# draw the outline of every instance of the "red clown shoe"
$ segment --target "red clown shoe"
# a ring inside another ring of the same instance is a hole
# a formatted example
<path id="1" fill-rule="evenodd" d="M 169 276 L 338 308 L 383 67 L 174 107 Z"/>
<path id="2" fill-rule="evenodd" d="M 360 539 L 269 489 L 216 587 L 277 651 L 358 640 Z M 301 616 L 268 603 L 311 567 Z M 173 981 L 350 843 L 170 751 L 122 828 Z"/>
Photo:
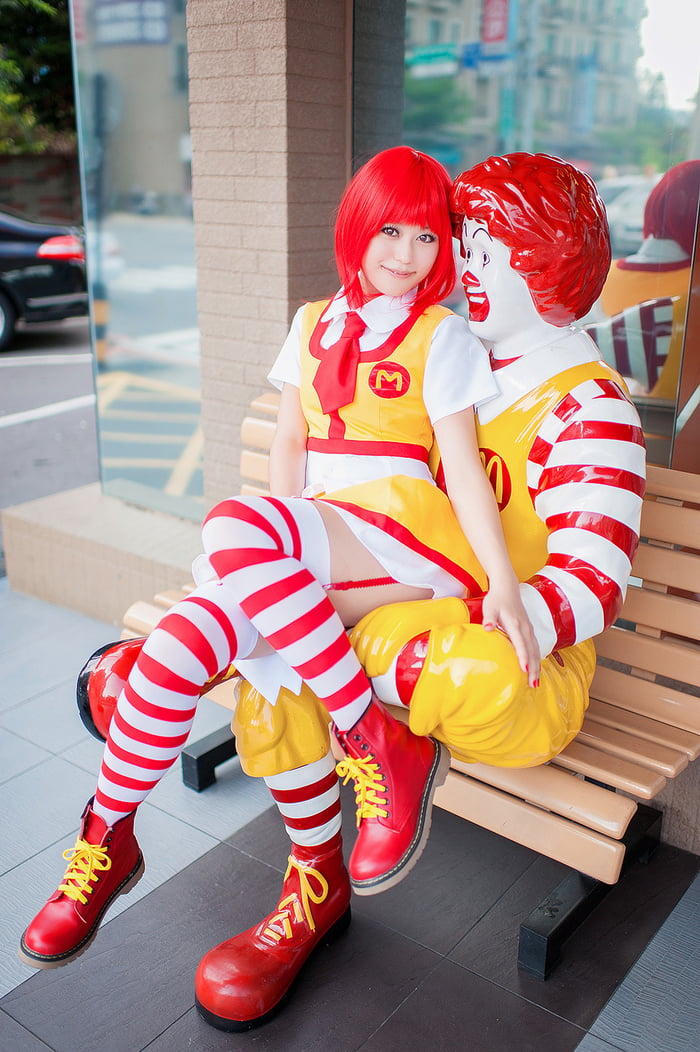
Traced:
<path id="1" fill-rule="evenodd" d="M 79 673 L 76 686 L 76 699 L 81 720 L 88 731 L 100 741 L 106 740 L 112 716 L 119 696 L 142 648 L 146 637 L 131 639 L 108 643 L 94 652 Z"/>
<path id="2" fill-rule="evenodd" d="M 94 652 L 78 675 L 76 690 L 77 705 L 82 722 L 88 731 L 99 740 L 106 741 L 112 716 L 121 692 L 136 661 L 147 637 L 139 637 L 106 644 Z M 239 674 L 232 664 L 228 669 L 209 680 L 200 693 L 205 694 L 215 686 Z"/>
<path id="3" fill-rule="evenodd" d="M 55 968 L 67 964 L 85 951 L 95 937 L 101 920 L 114 899 L 132 889 L 140 879 L 145 869 L 142 855 L 133 831 L 134 813 L 110 827 L 91 810 L 91 800 L 83 815 L 80 831 L 74 848 L 63 853 L 69 863 L 62 882 L 25 931 L 20 942 L 19 956 L 26 964 L 39 969 Z"/>
<path id="4" fill-rule="evenodd" d="M 278 907 L 257 925 L 213 948 L 201 960 L 195 978 L 196 1005 L 201 1015 L 209 1024 L 226 1031 L 245 1031 L 262 1024 L 279 1010 L 294 981 L 312 952 L 321 944 L 329 943 L 346 929 L 350 921 L 350 885 L 343 859 L 341 835 L 337 833 L 330 841 L 317 847 L 293 845 Z"/>
<path id="5" fill-rule="evenodd" d="M 349 863 L 349 870 L 353 890 L 359 895 L 372 895 L 394 886 L 403 879 L 418 860 L 426 844 L 430 828 L 433 797 L 437 787 L 443 783 L 450 765 L 450 753 L 443 744 L 429 737 L 416 735 L 403 723 L 397 720 L 375 699 L 355 726 L 345 733 L 335 729 L 336 736 L 348 757 L 337 764 L 337 773 L 347 781 L 353 777 L 356 795 L 358 835 Z"/>

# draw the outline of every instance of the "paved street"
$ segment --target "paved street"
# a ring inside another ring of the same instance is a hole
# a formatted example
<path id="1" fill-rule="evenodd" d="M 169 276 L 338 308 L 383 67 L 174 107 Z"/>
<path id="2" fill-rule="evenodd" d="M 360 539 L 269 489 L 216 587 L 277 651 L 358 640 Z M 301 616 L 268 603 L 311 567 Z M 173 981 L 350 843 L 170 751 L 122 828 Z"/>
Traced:
<path id="1" fill-rule="evenodd" d="M 0 508 L 91 483 L 100 478 L 96 450 L 96 414 L 92 358 L 87 321 L 81 318 L 68 321 L 49 325 L 34 325 L 19 331 L 12 349 L 0 354 Z"/>

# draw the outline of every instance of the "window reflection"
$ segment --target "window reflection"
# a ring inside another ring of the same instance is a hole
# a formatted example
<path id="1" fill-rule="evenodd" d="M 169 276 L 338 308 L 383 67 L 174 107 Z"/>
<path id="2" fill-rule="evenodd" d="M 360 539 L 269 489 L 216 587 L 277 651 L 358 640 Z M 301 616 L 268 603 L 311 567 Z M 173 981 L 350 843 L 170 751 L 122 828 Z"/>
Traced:
<path id="1" fill-rule="evenodd" d="M 601 300 L 590 317 L 581 320 L 598 342 L 604 357 L 624 373 L 644 419 L 650 461 L 671 464 L 675 429 L 685 420 L 678 396 L 679 381 L 700 352 L 685 340 L 691 265 L 697 228 L 700 143 L 697 42 L 700 11 L 690 11 L 683 0 L 448 0 L 440 4 L 423 0 L 407 0 L 404 140 L 439 158 L 454 175 L 492 154 L 523 150 L 556 154 L 579 166 L 595 178 L 608 209 L 615 262 Z"/>
<path id="2" fill-rule="evenodd" d="M 77 70 L 80 142 L 98 391 L 101 472 L 104 491 L 149 507 L 163 508 L 196 519 L 201 518 L 203 492 L 200 419 L 200 392 L 194 244 L 191 199 L 191 157 L 188 122 L 188 89 L 184 3 L 167 0 L 74 0 L 73 31 Z"/>

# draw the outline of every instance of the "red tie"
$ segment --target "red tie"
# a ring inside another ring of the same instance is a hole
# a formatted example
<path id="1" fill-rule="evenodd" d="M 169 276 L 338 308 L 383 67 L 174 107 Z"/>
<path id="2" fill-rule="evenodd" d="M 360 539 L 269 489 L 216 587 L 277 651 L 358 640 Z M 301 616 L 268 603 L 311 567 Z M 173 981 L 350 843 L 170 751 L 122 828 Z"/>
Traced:
<path id="1" fill-rule="evenodd" d="M 324 348 L 313 382 L 321 404 L 322 411 L 327 414 L 346 406 L 354 400 L 356 387 L 357 371 L 360 355 L 359 339 L 366 327 L 359 315 L 355 312 L 349 312 L 346 317 L 343 332 L 338 341 L 328 348 Z"/>

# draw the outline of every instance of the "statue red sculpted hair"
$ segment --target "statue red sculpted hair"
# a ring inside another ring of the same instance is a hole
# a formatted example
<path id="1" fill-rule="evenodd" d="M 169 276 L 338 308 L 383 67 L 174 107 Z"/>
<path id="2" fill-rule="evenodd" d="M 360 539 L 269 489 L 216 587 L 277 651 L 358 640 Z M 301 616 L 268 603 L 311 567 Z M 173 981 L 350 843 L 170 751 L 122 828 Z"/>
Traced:
<path id="1" fill-rule="evenodd" d="M 592 180 L 583 172 L 561 159 L 544 154 L 513 153 L 508 155 L 489 158 L 463 173 L 455 181 L 452 193 L 452 210 L 459 228 L 464 217 L 480 220 L 487 224 L 490 235 L 511 249 L 511 266 L 525 279 L 538 313 L 551 324 L 564 326 L 585 315 L 598 297 L 608 272 L 611 259 L 610 241 L 605 207 Z"/>

